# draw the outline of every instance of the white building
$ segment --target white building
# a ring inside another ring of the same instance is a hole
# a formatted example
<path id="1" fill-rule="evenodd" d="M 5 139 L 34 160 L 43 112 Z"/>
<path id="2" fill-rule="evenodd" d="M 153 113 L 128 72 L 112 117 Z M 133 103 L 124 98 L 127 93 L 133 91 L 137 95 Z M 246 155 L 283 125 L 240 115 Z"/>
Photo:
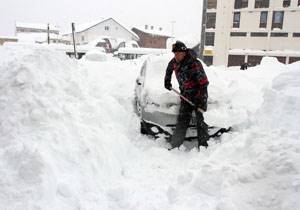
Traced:
<path id="1" fill-rule="evenodd" d="M 87 43 L 99 38 L 101 36 L 105 36 L 110 37 L 116 39 L 121 38 L 124 40 L 128 41 L 132 40 L 137 41 L 139 40 L 139 37 L 133 32 L 129 29 L 122 25 L 112 18 L 111 18 L 106 19 L 101 21 L 82 24 L 75 24 L 75 29 L 76 31 L 75 36 L 75 40 L 76 44 L 87 44 Z M 69 34 L 64 35 L 72 39 L 72 34 L 69 33 Z"/>
<path id="2" fill-rule="evenodd" d="M 300 60 L 300 0 L 207 0 L 206 21 L 205 27 L 204 52 L 203 50 L 204 60 L 207 64 L 232 66 L 247 63 L 251 66 L 259 64 L 263 56 L 273 56 L 283 63 L 291 63 Z"/>
<path id="3" fill-rule="evenodd" d="M 56 26 L 52 24 L 40 23 L 28 23 L 17 21 L 15 24 L 15 34 L 18 40 L 18 42 L 41 43 L 47 43 L 48 41 L 48 28 L 49 30 L 49 42 L 52 43 L 58 43 L 69 44 L 71 43 L 59 34 L 59 28 Z"/>

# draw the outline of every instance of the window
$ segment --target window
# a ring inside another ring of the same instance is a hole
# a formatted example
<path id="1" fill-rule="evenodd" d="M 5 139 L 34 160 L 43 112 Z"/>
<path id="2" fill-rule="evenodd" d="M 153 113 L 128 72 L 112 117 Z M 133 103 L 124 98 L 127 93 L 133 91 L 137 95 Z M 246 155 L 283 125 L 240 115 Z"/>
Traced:
<path id="1" fill-rule="evenodd" d="M 289 7 L 291 2 L 290 0 L 283 0 L 283 7 Z"/>
<path id="2" fill-rule="evenodd" d="M 277 28 L 283 29 L 282 28 L 283 24 L 284 12 L 282 11 L 274 11 L 273 13 L 272 28 L 272 29 Z"/>
<path id="3" fill-rule="evenodd" d="M 298 0 L 298 6 L 300 6 L 300 0 Z"/>
<path id="4" fill-rule="evenodd" d="M 243 55 L 229 55 L 228 58 L 228 63 L 227 65 L 228 67 L 233 66 L 239 66 L 245 63 L 245 56 Z"/>
<path id="5" fill-rule="evenodd" d="M 217 7 L 217 0 L 208 0 L 207 3 L 207 9 L 216 9 Z"/>
<path id="6" fill-rule="evenodd" d="M 282 33 L 272 32 L 271 35 L 271 37 L 288 37 L 288 33 Z"/>
<path id="7" fill-rule="evenodd" d="M 260 17 L 260 26 L 258 27 L 262 28 L 266 28 L 267 26 L 267 22 L 268 12 L 266 11 L 262 11 Z"/>
<path id="8" fill-rule="evenodd" d="M 109 30 L 109 26 L 105 26 L 105 30 L 108 31 Z"/>
<path id="9" fill-rule="evenodd" d="M 215 28 L 216 18 L 216 13 L 207 13 L 206 26 L 206 28 Z"/>
<path id="10" fill-rule="evenodd" d="M 231 31 L 230 36 L 237 36 L 235 37 L 240 36 L 247 36 L 247 32 L 232 32 Z"/>
<path id="11" fill-rule="evenodd" d="M 300 33 L 293 33 L 293 37 L 300 37 Z"/>
<path id="12" fill-rule="evenodd" d="M 240 12 L 234 12 L 233 21 L 233 28 L 239 28 L 240 24 Z"/>
<path id="13" fill-rule="evenodd" d="M 267 37 L 268 35 L 268 33 L 266 32 L 251 32 L 250 35 L 252 37 Z"/>
<path id="14" fill-rule="evenodd" d="M 208 46 L 214 46 L 214 42 L 215 34 L 214 32 L 206 32 L 205 35 L 205 45 Z"/>
<path id="15" fill-rule="evenodd" d="M 248 6 L 248 0 L 235 0 L 234 10 L 235 9 L 247 8 Z"/>
<path id="16" fill-rule="evenodd" d="M 269 0 L 255 0 L 255 8 L 268 8 L 269 6 Z"/>
<path id="17" fill-rule="evenodd" d="M 213 64 L 213 56 L 203 56 L 203 60 L 206 65 L 209 66 Z"/>
<path id="18" fill-rule="evenodd" d="M 81 41 L 84 41 L 84 36 L 81 36 Z"/>

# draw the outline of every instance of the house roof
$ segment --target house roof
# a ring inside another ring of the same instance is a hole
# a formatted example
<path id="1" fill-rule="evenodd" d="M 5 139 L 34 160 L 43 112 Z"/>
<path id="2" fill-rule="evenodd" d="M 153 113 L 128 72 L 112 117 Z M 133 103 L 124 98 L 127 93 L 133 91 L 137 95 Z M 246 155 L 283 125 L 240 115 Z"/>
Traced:
<path id="1" fill-rule="evenodd" d="M 17 21 L 16 20 L 15 26 L 16 24 L 16 28 L 25 28 L 36 29 L 40 29 L 47 30 L 48 24 L 42 23 L 28 23 Z M 59 30 L 59 28 L 53 24 L 49 24 L 50 30 L 60 31 Z"/>
<path id="2" fill-rule="evenodd" d="M 160 30 L 160 29 L 156 27 L 157 28 L 149 29 L 151 28 L 146 29 L 142 27 L 133 27 L 133 29 L 136 29 L 144 33 L 155 35 L 166 37 L 172 37 L 171 33 L 167 31 L 163 30 Z"/>
<path id="3" fill-rule="evenodd" d="M 135 37 L 138 39 L 139 39 L 139 36 L 131 30 L 123 25 L 119 23 L 119 22 L 112 18 L 106 18 L 108 19 L 103 19 L 99 21 L 100 20 L 96 21 L 93 21 L 81 24 L 79 24 L 75 25 L 76 34 L 77 33 L 83 32 L 85 31 L 100 24 L 109 20 L 113 20 L 115 22 L 130 33 Z"/>

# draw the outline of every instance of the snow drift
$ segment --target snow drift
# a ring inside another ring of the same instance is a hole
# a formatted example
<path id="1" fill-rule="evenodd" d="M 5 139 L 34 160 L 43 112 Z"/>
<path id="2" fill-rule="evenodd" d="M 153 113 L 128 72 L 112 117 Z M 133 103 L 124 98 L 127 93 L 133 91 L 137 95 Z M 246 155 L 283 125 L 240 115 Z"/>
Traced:
<path id="1" fill-rule="evenodd" d="M 62 53 L 44 47 L 22 46 L 15 45 L 0 48 L 0 209 L 71 209 L 205 209 L 209 210 L 256 209 L 299 209 L 300 172 L 299 111 L 300 62 L 285 66 L 269 58 L 263 60 L 262 65 L 241 72 L 236 68 L 208 67 L 207 72 L 209 80 L 210 105 L 205 117 L 210 124 L 235 125 L 235 132 L 226 134 L 218 141 L 210 141 L 208 149 L 199 152 L 195 149 L 185 152 L 185 145 L 179 150 L 167 151 L 164 147 L 166 143 L 161 139 L 155 140 L 139 134 L 139 119 L 134 115 L 132 107 L 133 91 L 141 61 L 76 61 L 69 58 Z"/>

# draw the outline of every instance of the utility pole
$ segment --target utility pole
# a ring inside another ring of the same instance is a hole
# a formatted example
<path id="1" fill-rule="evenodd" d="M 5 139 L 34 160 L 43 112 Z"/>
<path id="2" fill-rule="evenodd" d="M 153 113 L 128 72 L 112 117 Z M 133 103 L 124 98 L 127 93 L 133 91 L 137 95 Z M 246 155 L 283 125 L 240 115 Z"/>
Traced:
<path id="1" fill-rule="evenodd" d="M 47 42 L 49 46 L 50 43 L 50 27 L 48 22 L 47 27 Z"/>
<path id="2" fill-rule="evenodd" d="M 75 23 L 70 24 L 72 25 L 72 34 L 73 40 L 74 52 L 75 60 L 77 57 L 76 47 L 75 38 Z"/>
<path id="3" fill-rule="evenodd" d="M 203 0 L 202 16 L 201 33 L 200 42 L 201 40 L 200 47 L 200 51 L 199 56 L 200 54 L 200 58 L 202 61 L 204 57 L 203 54 L 205 42 L 205 38 L 206 22 L 206 14 L 207 4 L 207 0 Z"/>

